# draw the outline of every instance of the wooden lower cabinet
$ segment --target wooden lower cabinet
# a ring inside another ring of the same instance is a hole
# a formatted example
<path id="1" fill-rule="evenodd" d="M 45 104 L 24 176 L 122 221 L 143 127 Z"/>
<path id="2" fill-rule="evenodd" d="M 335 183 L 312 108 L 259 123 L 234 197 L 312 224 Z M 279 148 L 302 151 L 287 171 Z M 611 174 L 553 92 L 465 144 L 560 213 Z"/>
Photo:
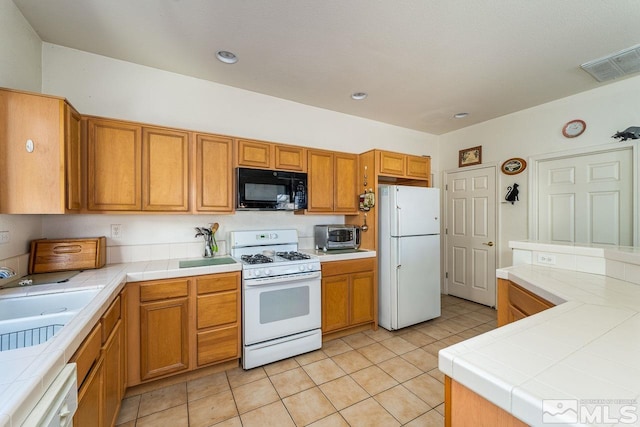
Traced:
<path id="1" fill-rule="evenodd" d="M 496 427 L 526 427 L 527 425 L 515 417 L 449 377 L 445 375 L 445 427 L 452 427 L 479 426 Z"/>
<path id="2" fill-rule="evenodd" d="M 128 283 L 127 336 L 127 362 L 128 372 L 127 383 L 129 387 L 157 379 L 193 370 L 208 365 L 236 360 L 240 358 L 241 324 L 240 271 L 217 274 L 141 282 Z"/>
<path id="3" fill-rule="evenodd" d="M 499 279 L 497 284 L 498 290 L 497 325 L 499 327 L 543 311 L 554 306 L 554 304 L 506 279 Z"/>
<path id="4" fill-rule="evenodd" d="M 78 408 L 73 421 L 75 426 L 85 426 L 110 427 L 115 425 L 123 396 L 126 372 L 125 345 L 124 335 L 125 331 L 121 314 L 121 305 L 124 299 L 122 295 L 117 297 L 71 359 L 77 364 L 78 386 Z"/>
<path id="5" fill-rule="evenodd" d="M 140 347 L 141 379 L 146 380 L 185 370 L 189 368 L 188 308 L 188 298 L 177 298 L 159 302 L 145 303 L 140 305 Z"/>
<path id="6" fill-rule="evenodd" d="M 375 257 L 356 260 L 327 262 L 322 264 L 322 330 L 324 334 L 342 330 L 365 324 L 376 324 L 377 302 L 377 288 L 375 278 Z"/>

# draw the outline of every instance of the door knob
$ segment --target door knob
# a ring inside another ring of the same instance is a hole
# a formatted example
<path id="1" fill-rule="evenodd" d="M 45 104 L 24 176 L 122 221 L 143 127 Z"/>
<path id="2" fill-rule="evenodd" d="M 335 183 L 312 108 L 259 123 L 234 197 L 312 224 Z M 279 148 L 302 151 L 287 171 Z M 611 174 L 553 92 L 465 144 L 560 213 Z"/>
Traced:
<path id="1" fill-rule="evenodd" d="M 485 245 L 490 246 L 490 247 L 494 246 L 494 244 L 491 240 L 490 242 L 484 243 L 482 244 Z"/>

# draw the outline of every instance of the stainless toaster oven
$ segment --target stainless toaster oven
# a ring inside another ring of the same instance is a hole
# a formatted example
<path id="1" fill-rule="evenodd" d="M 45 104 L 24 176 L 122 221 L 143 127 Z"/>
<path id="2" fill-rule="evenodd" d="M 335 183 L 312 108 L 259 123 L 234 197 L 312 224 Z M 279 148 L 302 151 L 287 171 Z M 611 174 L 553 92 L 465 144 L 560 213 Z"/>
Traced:
<path id="1" fill-rule="evenodd" d="M 360 227 L 353 225 L 346 225 L 335 224 L 331 225 L 316 225 L 314 229 L 315 245 L 317 249 L 326 251 L 338 249 L 357 249 L 360 244 Z"/>

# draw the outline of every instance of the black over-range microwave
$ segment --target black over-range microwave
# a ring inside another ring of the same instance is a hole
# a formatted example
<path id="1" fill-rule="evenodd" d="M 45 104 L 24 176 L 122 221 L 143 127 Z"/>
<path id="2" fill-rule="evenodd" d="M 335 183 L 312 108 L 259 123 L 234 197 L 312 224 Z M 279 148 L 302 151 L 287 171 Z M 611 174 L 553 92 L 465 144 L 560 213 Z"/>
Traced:
<path id="1" fill-rule="evenodd" d="M 305 209 L 307 205 L 307 173 L 244 168 L 236 168 L 237 197 L 236 210 L 292 210 Z"/>

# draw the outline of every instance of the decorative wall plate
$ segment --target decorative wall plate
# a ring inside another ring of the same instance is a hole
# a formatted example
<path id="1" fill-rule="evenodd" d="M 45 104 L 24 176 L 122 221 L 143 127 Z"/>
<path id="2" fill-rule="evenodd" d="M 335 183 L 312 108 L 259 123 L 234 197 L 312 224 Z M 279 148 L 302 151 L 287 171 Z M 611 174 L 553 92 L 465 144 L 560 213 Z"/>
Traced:
<path id="1" fill-rule="evenodd" d="M 507 160 L 502 164 L 501 168 L 502 172 L 508 175 L 515 175 L 520 173 L 526 169 L 527 164 L 525 160 L 521 158 L 512 158 Z"/>
<path id="2" fill-rule="evenodd" d="M 579 119 L 575 119 L 570 121 L 565 124 L 562 130 L 563 135 L 567 138 L 573 138 L 581 135 L 586 129 L 586 125 L 585 121 Z"/>

